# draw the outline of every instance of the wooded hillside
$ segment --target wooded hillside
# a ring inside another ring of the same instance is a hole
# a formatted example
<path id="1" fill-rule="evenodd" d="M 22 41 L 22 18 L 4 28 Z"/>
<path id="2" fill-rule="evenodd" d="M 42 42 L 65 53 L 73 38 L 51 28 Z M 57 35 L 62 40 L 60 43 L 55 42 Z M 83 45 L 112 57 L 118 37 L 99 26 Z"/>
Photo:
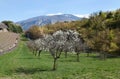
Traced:
<path id="1" fill-rule="evenodd" d="M 58 30 L 65 30 L 69 29 L 78 31 L 79 32 L 86 43 L 86 45 L 90 48 L 87 50 L 92 50 L 100 52 L 105 52 L 109 53 L 116 54 L 116 53 L 120 55 L 120 40 L 119 42 L 120 36 L 120 9 L 119 9 L 115 11 L 103 12 L 102 11 L 91 14 L 89 18 L 87 19 L 88 18 L 83 18 L 83 19 L 79 21 L 65 22 L 58 23 L 50 25 L 42 26 L 44 27 L 33 26 L 26 32 L 26 36 L 28 36 L 28 33 L 31 39 L 36 39 L 43 35 L 44 34 L 52 34 Z"/>

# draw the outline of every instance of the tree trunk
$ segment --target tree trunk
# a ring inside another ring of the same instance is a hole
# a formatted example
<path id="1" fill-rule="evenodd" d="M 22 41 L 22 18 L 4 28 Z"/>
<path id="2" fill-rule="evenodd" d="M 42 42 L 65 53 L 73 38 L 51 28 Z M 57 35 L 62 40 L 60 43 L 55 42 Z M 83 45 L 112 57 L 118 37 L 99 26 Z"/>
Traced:
<path id="1" fill-rule="evenodd" d="M 79 53 L 77 53 L 77 62 L 79 62 Z"/>
<path id="2" fill-rule="evenodd" d="M 67 52 L 65 52 L 65 58 L 67 58 Z"/>
<path id="3" fill-rule="evenodd" d="M 90 53 L 88 51 L 87 56 L 88 58 Z"/>
<path id="4" fill-rule="evenodd" d="M 33 56 L 34 54 L 34 49 L 33 51 Z"/>
<path id="5" fill-rule="evenodd" d="M 53 70 L 56 70 L 56 64 L 57 58 L 54 58 Z"/>
<path id="6" fill-rule="evenodd" d="M 102 53 L 104 54 L 104 60 L 106 60 L 106 52 Z"/>
<path id="7" fill-rule="evenodd" d="M 43 50 L 39 50 L 38 56 L 40 57 L 41 51 Z"/>
<path id="8" fill-rule="evenodd" d="M 37 51 L 35 51 L 35 57 L 37 55 Z"/>
<path id="9" fill-rule="evenodd" d="M 58 58 L 60 58 L 61 53 L 61 51 L 57 57 Z"/>
<path id="10" fill-rule="evenodd" d="M 100 58 L 101 60 L 105 60 L 106 58 L 106 56 L 105 52 L 100 52 Z"/>

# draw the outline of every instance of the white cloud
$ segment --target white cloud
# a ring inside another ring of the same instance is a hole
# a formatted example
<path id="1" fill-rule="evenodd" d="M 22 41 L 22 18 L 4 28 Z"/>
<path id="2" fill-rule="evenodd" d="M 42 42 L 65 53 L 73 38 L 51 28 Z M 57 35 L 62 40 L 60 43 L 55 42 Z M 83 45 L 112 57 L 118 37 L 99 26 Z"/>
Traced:
<path id="1" fill-rule="evenodd" d="M 88 18 L 89 18 L 90 14 L 72 14 L 75 16 L 83 18 L 83 17 Z M 55 13 L 51 14 L 46 14 L 46 16 L 51 16 L 65 14 L 63 13 Z"/>
<path id="2" fill-rule="evenodd" d="M 62 13 L 56 13 L 52 14 L 47 14 L 47 16 L 59 15 L 64 14 Z"/>
<path id="3" fill-rule="evenodd" d="M 78 17 L 82 17 L 89 18 L 90 14 L 72 14 Z"/>

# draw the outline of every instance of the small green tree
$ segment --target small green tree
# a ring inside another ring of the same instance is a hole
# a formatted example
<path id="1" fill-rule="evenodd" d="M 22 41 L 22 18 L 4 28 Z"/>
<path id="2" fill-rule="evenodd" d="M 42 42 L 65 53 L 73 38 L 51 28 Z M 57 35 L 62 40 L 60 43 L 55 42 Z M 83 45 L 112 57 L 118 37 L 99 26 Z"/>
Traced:
<path id="1" fill-rule="evenodd" d="M 23 31 L 21 26 L 17 24 L 13 23 L 15 22 L 9 21 L 3 21 L 1 22 L 8 26 L 8 30 L 12 32 L 18 33 L 22 33 Z"/>

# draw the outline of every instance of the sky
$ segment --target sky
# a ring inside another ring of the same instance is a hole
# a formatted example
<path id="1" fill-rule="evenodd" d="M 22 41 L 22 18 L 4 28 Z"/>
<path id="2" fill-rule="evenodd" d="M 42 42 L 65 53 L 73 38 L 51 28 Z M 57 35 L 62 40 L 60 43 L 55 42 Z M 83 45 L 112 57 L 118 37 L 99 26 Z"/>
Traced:
<path id="1" fill-rule="evenodd" d="M 120 8 L 120 0 L 0 0 L 0 22 L 4 20 L 10 20 L 15 22 L 23 20 L 34 17 L 43 15 L 47 15 L 62 14 L 73 14 L 79 16 L 86 16 L 86 17 L 90 14 L 94 12 L 103 11 L 110 11 L 115 10 Z"/>

